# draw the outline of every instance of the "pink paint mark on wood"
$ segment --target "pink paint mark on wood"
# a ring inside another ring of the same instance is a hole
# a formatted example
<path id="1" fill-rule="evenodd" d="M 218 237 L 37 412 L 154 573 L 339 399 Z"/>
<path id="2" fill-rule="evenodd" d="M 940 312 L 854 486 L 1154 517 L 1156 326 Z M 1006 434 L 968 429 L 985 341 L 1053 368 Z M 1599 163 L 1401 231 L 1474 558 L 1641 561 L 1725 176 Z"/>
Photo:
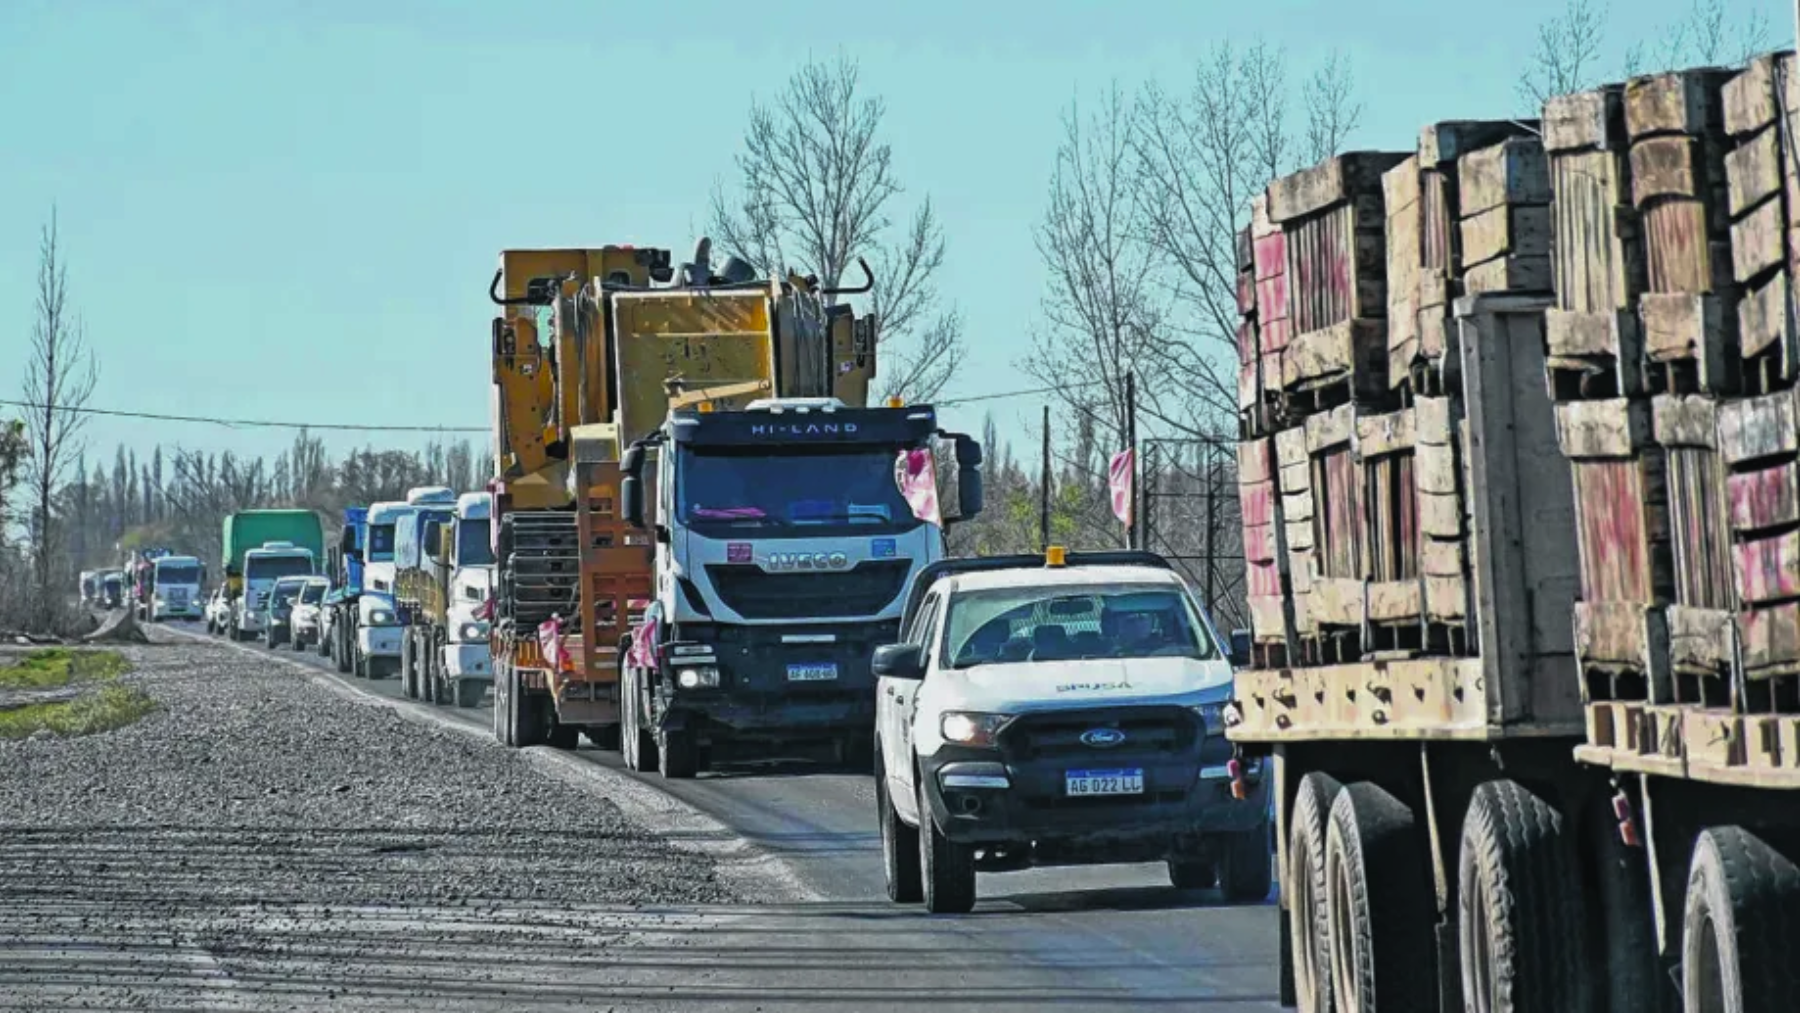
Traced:
<path id="1" fill-rule="evenodd" d="M 1647 560 L 1647 529 L 1636 461 L 1586 460 L 1575 463 L 1576 504 L 1582 561 L 1582 596 L 1587 601 L 1649 602 L 1651 598 Z"/>
<path id="2" fill-rule="evenodd" d="M 1797 483 L 1800 479 L 1796 462 L 1788 461 L 1776 466 L 1755 471 L 1730 474 L 1727 479 L 1727 497 L 1729 502 L 1731 527 L 1738 531 L 1757 531 L 1800 521 L 1800 497 L 1797 493 Z"/>
<path id="3" fill-rule="evenodd" d="M 1236 295 L 1238 311 L 1242 314 L 1252 313 L 1256 307 L 1256 279 L 1252 271 L 1243 271 L 1238 274 L 1237 278 Z"/>
<path id="4" fill-rule="evenodd" d="M 1277 230 L 1268 234 L 1256 237 L 1253 242 L 1254 273 L 1257 280 L 1261 281 L 1280 277 L 1286 269 L 1287 242 L 1285 233 Z"/>
<path id="5" fill-rule="evenodd" d="M 1258 353 L 1258 328 L 1256 322 L 1253 318 L 1246 318 L 1240 321 L 1237 332 L 1237 342 L 1240 364 L 1245 364 L 1253 362 Z"/>
<path id="6" fill-rule="evenodd" d="M 1250 562 L 1247 566 L 1247 592 L 1250 597 L 1278 597 L 1281 593 L 1281 582 L 1278 564 L 1272 560 L 1259 562 Z"/>
<path id="7" fill-rule="evenodd" d="M 1800 533 L 1791 531 L 1780 535 L 1744 542 L 1734 546 L 1733 551 L 1740 599 L 1747 604 L 1771 602 L 1800 596 Z"/>
<path id="8" fill-rule="evenodd" d="M 1284 319 L 1264 319 L 1260 321 L 1258 329 L 1261 348 L 1264 354 L 1279 353 L 1287 347 L 1291 331 L 1290 322 Z M 1268 371 L 1269 362 L 1265 361 L 1265 375 L 1279 376 L 1279 363 L 1273 363 L 1277 371 L 1271 375 Z M 1277 385 L 1271 382 L 1271 386 Z"/>

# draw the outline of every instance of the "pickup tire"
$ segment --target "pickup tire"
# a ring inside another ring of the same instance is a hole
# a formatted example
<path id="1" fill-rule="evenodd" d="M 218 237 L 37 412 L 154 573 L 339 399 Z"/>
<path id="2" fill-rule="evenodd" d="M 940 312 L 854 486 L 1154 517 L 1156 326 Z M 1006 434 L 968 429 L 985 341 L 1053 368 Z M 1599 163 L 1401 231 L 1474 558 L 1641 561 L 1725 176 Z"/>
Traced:
<path id="1" fill-rule="evenodd" d="M 691 779 L 696 775 L 699 764 L 699 748 L 693 732 L 683 729 L 661 731 L 658 736 L 657 749 L 661 775 L 667 779 Z"/>
<path id="2" fill-rule="evenodd" d="M 1800 1000 L 1800 971 L 1796 971 L 1795 949 L 1800 943 L 1800 867 L 1742 827 L 1710 827 L 1699 834 L 1690 865 L 1683 921 L 1682 966 L 1684 1013 L 1750 1013 L 1795 1009 Z"/>
<path id="3" fill-rule="evenodd" d="M 976 875 L 973 847 L 949 840 L 935 825 L 922 776 L 918 788 L 919 825 L 917 830 L 924 904 L 928 912 L 935 914 L 964 914 L 972 910 L 976 900 Z"/>
<path id="4" fill-rule="evenodd" d="M 1297 1009 L 1302 1013 L 1329 1013 L 1333 1010 L 1326 875 L 1326 844 L 1331 808 L 1342 787 L 1338 781 L 1323 772 L 1309 772 L 1300 779 L 1289 819 L 1288 866 L 1284 871 L 1283 888 L 1287 895 L 1291 957 L 1294 971 Z"/>
<path id="5" fill-rule="evenodd" d="M 892 902 L 906 904 L 918 903 L 923 900 L 920 852 L 917 828 L 907 825 L 899 816 L 892 803 L 885 770 L 878 751 L 875 761 L 875 789 L 884 865 L 884 873 L 887 895 Z"/>
<path id="6" fill-rule="evenodd" d="M 1274 858 L 1269 849 L 1269 832 L 1266 826 L 1250 831 L 1230 834 L 1225 839 L 1223 859 L 1218 877 L 1227 901 L 1234 903 L 1259 903 L 1267 898 L 1273 886 L 1273 868 Z"/>
<path id="7" fill-rule="evenodd" d="M 1438 978 L 1431 955 L 1435 952 L 1435 896 L 1429 873 L 1430 863 L 1411 809 L 1374 783 L 1362 782 L 1345 786 L 1335 799 L 1330 816 L 1326 854 L 1327 900 L 1334 1001 L 1338 1009 L 1400 1013 L 1437 1009 Z"/>
<path id="8" fill-rule="evenodd" d="M 1587 1010 L 1590 990 L 1583 958 L 1585 917 L 1573 846 L 1563 818 L 1555 808 L 1516 782 L 1502 779 L 1476 787 L 1463 822 L 1458 872 L 1458 922 L 1462 990 L 1472 1009 L 1488 1013 L 1541 1010 Z"/>

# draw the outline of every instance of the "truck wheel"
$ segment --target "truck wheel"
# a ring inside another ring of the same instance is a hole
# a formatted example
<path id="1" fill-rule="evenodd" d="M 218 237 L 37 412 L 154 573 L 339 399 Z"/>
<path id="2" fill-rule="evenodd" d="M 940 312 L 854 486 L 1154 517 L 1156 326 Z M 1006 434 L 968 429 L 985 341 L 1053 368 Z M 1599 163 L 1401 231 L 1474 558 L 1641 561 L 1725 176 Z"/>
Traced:
<path id="1" fill-rule="evenodd" d="M 544 736 L 544 741 L 549 747 L 562 751 L 573 751 L 578 749 L 580 730 L 577 726 L 564 725 L 551 718 L 546 721 L 547 726 Z"/>
<path id="2" fill-rule="evenodd" d="M 497 660 L 492 669 L 492 688 L 493 694 L 492 725 L 496 741 L 508 748 L 514 744 L 511 733 L 515 718 L 516 698 L 509 685 L 510 666 Z"/>
<path id="3" fill-rule="evenodd" d="M 692 732 L 682 729 L 662 731 L 657 742 L 660 771 L 665 779 L 692 779 L 697 772 L 699 757 L 698 745 Z"/>
<path id="4" fill-rule="evenodd" d="M 1274 858 L 1268 849 L 1269 833 L 1266 826 L 1252 831 L 1235 833 L 1227 836 L 1219 876 L 1226 901 L 1234 903 L 1252 903 L 1266 900 L 1273 886 L 1273 868 Z"/>
<path id="5" fill-rule="evenodd" d="M 620 752 L 622 741 L 622 727 L 617 724 L 612 725 L 589 726 L 584 730 L 584 734 L 595 748 L 605 751 L 614 752 Z"/>
<path id="6" fill-rule="evenodd" d="M 1326 846 L 1330 812 L 1342 785 L 1323 772 L 1310 772 L 1300 779 L 1290 817 L 1288 849 L 1289 867 L 1284 870 L 1283 889 L 1287 895 L 1292 959 L 1298 1011 L 1302 1013 L 1330 1013 L 1333 1009 L 1326 875 Z"/>
<path id="7" fill-rule="evenodd" d="M 487 690 L 487 686 L 479 680 L 467 679 L 459 679 L 454 684 L 455 705 L 460 708 L 473 708 L 478 706 Z"/>
<path id="8" fill-rule="evenodd" d="M 892 902 L 903 904 L 919 903 L 923 898 L 921 867 L 921 853 L 918 842 L 918 830 L 904 823 L 893 806 L 885 771 L 878 756 L 875 761 L 875 788 L 884 864 L 884 872 L 887 894 Z"/>
<path id="9" fill-rule="evenodd" d="M 518 721 L 515 741 L 518 746 L 527 747 L 547 744 L 550 738 L 553 716 L 549 702 L 545 697 L 528 691 L 523 685 L 523 680 L 515 676 L 515 690 L 518 701 Z"/>
<path id="10" fill-rule="evenodd" d="M 934 914 L 961 914 L 971 912 L 976 899 L 976 876 L 973 847 L 949 840 L 935 824 L 921 776 L 918 788 L 919 825 L 917 830 L 924 903 L 927 911 Z"/>
<path id="11" fill-rule="evenodd" d="M 622 750 L 625 754 L 628 769 L 635 771 L 655 770 L 659 765 L 658 743 L 655 736 L 644 720 L 643 698 L 640 684 L 641 670 L 627 668 L 621 690 Z"/>
<path id="12" fill-rule="evenodd" d="M 1684 1013 L 1753 1013 L 1800 1008 L 1800 988 L 1793 973 L 1795 948 L 1800 942 L 1800 867 L 1741 827 L 1711 827 L 1699 833 L 1690 867 L 1683 921 L 1682 954 Z"/>
<path id="13" fill-rule="evenodd" d="M 1470 1009 L 1482 1013 L 1542 1010 L 1585 1010 L 1589 1003 L 1582 959 L 1585 949 L 1582 897 L 1571 841 L 1560 812 L 1512 780 L 1482 783 L 1473 794 L 1463 825 L 1458 873 L 1459 927 L 1462 990 Z"/>
<path id="14" fill-rule="evenodd" d="M 401 695 L 407 699 L 420 699 L 418 688 L 418 671 L 411 637 L 407 636 L 402 638 L 399 663 Z"/>
<path id="15" fill-rule="evenodd" d="M 1202 890 L 1214 887 L 1218 879 L 1216 870 L 1212 862 L 1204 859 L 1186 857 L 1174 858 L 1167 859 L 1168 872 L 1171 883 L 1178 890 Z"/>
<path id="16" fill-rule="evenodd" d="M 1327 903 L 1333 999 L 1337 1008 L 1354 1011 L 1425 1011 L 1437 1008 L 1438 978 L 1431 958 L 1435 945 L 1435 902 L 1427 858 L 1412 812 L 1392 795 L 1372 783 L 1362 782 L 1345 786 L 1334 801 L 1330 815 L 1326 852 Z"/>

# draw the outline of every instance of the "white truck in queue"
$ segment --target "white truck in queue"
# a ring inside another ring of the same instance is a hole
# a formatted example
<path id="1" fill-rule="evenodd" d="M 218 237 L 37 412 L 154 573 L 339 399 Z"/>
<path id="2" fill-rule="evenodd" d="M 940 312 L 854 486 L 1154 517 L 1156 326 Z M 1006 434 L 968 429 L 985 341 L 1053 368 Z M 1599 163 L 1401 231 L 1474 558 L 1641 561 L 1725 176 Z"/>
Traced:
<path id="1" fill-rule="evenodd" d="M 1147 552 L 1066 553 L 1054 546 L 1044 555 L 948 559 L 924 568 L 909 588 L 898 642 L 877 649 L 876 796 L 889 898 L 899 903 L 923 901 L 932 913 L 966 913 L 976 900 L 976 874 L 1051 865 L 1166 861 L 1171 883 L 1182 890 L 1219 886 L 1230 902 L 1261 902 L 1272 890 L 1271 806 L 1260 766 L 1236 763 L 1222 713 L 1231 696 L 1233 672 L 1224 644 L 1178 574 L 1160 557 Z"/>
<path id="2" fill-rule="evenodd" d="M 495 563 L 491 534 L 492 494 L 485 491 L 461 494 L 447 520 L 430 511 L 421 513 L 416 524 L 402 525 L 396 533 L 397 602 L 405 627 L 402 655 L 402 694 L 411 698 L 470 707 L 477 704 L 493 680 L 489 628 L 484 608 L 491 593 Z"/>
<path id="3" fill-rule="evenodd" d="M 405 501 L 386 501 L 370 505 L 367 517 L 368 537 L 363 559 L 363 587 L 357 603 L 352 670 L 358 678 L 378 678 L 399 674 L 404 631 L 396 601 L 397 569 L 395 563 L 396 536 L 400 525 L 413 523 L 418 512 L 432 505 L 455 504 L 456 492 L 442 486 L 410 488 Z"/>
<path id="4" fill-rule="evenodd" d="M 312 551 L 285 541 L 268 541 L 260 547 L 246 552 L 243 567 L 243 592 L 233 604 L 231 619 L 231 633 L 234 640 L 248 640 L 258 638 L 263 634 L 267 616 L 266 599 L 277 581 L 285 577 L 306 576 L 317 573 L 317 562 Z"/>
<path id="5" fill-rule="evenodd" d="M 149 619 L 154 622 L 169 619 L 190 619 L 203 617 L 204 603 L 201 591 L 204 575 L 202 562 L 195 556 L 164 556 L 153 562 L 152 594 L 147 610 Z"/>

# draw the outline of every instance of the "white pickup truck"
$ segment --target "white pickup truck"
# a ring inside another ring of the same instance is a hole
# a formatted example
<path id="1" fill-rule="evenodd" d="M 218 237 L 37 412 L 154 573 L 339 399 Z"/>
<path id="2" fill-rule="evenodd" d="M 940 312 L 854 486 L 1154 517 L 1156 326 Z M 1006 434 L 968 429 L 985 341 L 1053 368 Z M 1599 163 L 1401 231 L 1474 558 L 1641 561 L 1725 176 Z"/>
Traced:
<path id="1" fill-rule="evenodd" d="M 877 649 L 877 799 L 889 896 L 898 903 L 923 901 L 932 913 L 966 913 L 976 901 L 976 873 L 1049 865 L 1165 861 L 1176 888 L 1221 887 L 1229 901 L 1261 901 L 1272 888 L 1270 808 L 1261 772 L 1236 763 L 1221 713 L 1231 694 L 1233 668 L 1209 619 L 1165 559 L 1142 551 L 1068 554 L 1054 547 L 1044 556 L 947 559 L 922 569 L 909 590 L 899 643 Z"/>

